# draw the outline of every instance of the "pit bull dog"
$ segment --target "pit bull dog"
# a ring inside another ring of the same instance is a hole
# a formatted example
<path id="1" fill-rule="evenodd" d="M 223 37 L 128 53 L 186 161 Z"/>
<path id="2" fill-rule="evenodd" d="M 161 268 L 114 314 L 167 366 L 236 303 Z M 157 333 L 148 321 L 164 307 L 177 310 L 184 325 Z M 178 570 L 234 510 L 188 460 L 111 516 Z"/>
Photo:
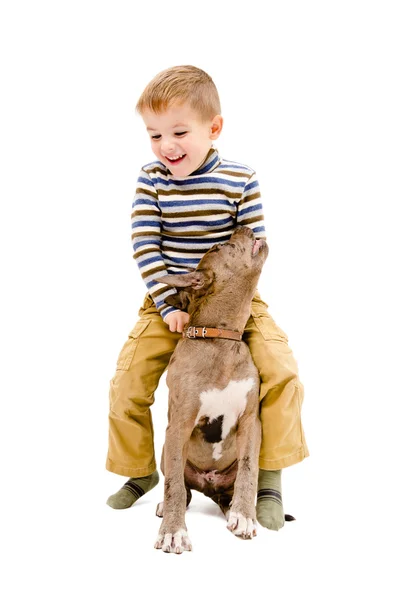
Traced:
<path id="1" fill-rule="evenodd" d="M 246 343 L 242 341 L 242 332 L 250 315 L 251 303 L 263 265 L 268 254 L 268 246 L 264 240 L 257 240 L 249 227 L 238 227 L 226 243 L 216 244 L 204 255 L 195 271 L 185 274 L 164 276 L 156 279 L 178 289 L 178 293 L 166 298 L 166 302 L 190 313 L 190 320 L 170 360 L 167 377 L 169 393 L 168 423 L 160 468 L 165 476 L 164 502 L 158 505 L 157 515 L 163 517 L 155 548 L 179 554 L 192 549 L 185 522 L 185 510 L 191 498 L 191 489 L 197 490 L 212 498 L 219 506 L 227 518 L 227 528 L 237 536 L 250 539 L 256 534 L 255 498 L 257 493 L 258 461 L 261 438 L 261 424 L 259 420 L 259 395 L 260 379 Z"/>

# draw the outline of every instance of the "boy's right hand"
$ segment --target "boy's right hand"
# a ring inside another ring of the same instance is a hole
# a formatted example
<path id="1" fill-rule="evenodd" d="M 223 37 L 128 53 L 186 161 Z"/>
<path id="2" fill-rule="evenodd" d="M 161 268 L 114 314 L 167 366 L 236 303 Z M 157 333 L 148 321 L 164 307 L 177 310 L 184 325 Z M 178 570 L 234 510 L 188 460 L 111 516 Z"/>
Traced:
<path id="1" fill-rule="evenodd" d="M 168 326 L 171 332 L 176 332 L 182 333 L 185 324 L 189 323 L 190 315 L 186 312 L 178 311 L 169 314 L 166 318 L 165 322 Z"/>

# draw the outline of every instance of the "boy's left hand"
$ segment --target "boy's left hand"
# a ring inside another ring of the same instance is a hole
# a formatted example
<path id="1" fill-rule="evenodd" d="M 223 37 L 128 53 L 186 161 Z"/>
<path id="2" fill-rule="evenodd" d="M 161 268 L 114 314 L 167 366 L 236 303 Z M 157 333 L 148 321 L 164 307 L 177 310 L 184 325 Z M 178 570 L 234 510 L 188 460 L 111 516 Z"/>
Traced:
<path id="1" fill-rule="evenodd" d="M 169 328 L 171 332 L 176 332 L 182 333 L 185 324 L 189 323 L 190 316 L 187 312 L 181 311 L 171 313 L 167 316 L 165 321 Z"/>

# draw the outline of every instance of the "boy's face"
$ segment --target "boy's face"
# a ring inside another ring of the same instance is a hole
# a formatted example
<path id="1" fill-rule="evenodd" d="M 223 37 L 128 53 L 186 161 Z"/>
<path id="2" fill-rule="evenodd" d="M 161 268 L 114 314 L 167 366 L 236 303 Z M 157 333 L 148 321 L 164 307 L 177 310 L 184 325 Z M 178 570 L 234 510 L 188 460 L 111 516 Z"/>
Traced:
<path id="1" fill-rule="evenodd" d="M 223 120 L 220 115 L 216 115 L 213 119 L 203 122 L 197 113 L 186 104 L 176 104 L 158 114 L 148 110 L 142 111 L 142 116 L 150 137 L 152 149 L 155 155 L 170 171 L 174 175 L 180 177 L 186 177 L 197 169 L 203 162 L 214 140 L 218 138 L 222 128 Z"/>

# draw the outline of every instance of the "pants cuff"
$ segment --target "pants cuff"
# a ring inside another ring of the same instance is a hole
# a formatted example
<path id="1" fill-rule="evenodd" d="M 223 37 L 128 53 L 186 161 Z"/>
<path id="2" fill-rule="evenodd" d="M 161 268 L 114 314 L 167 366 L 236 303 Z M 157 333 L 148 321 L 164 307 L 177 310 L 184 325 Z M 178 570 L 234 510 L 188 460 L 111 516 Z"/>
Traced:
<path id="1" fill-rule="evenodd" d="M 153 473 L 156 469 L 156 462 L 154 461 L 146 467 L 139 468 L 135 468 L 122 466 L 113 462 L 110 458 L 107 458 L 106 463 L 106 468 L 107 470 L 116 474 L 125 476 L 130 477 L 144 477 L 149 475 Z"/>
<path id="2" fill-rule="evenodd" d="M 301 462 L 305 458 L 309 456 L 309 452 L 307 448 L 303 447 L 295 453 L 279 459 L 265 459 L 260 456 L 259 461 L 259 468 L 265 470 L 278 470 L 295 464 Z"/>

